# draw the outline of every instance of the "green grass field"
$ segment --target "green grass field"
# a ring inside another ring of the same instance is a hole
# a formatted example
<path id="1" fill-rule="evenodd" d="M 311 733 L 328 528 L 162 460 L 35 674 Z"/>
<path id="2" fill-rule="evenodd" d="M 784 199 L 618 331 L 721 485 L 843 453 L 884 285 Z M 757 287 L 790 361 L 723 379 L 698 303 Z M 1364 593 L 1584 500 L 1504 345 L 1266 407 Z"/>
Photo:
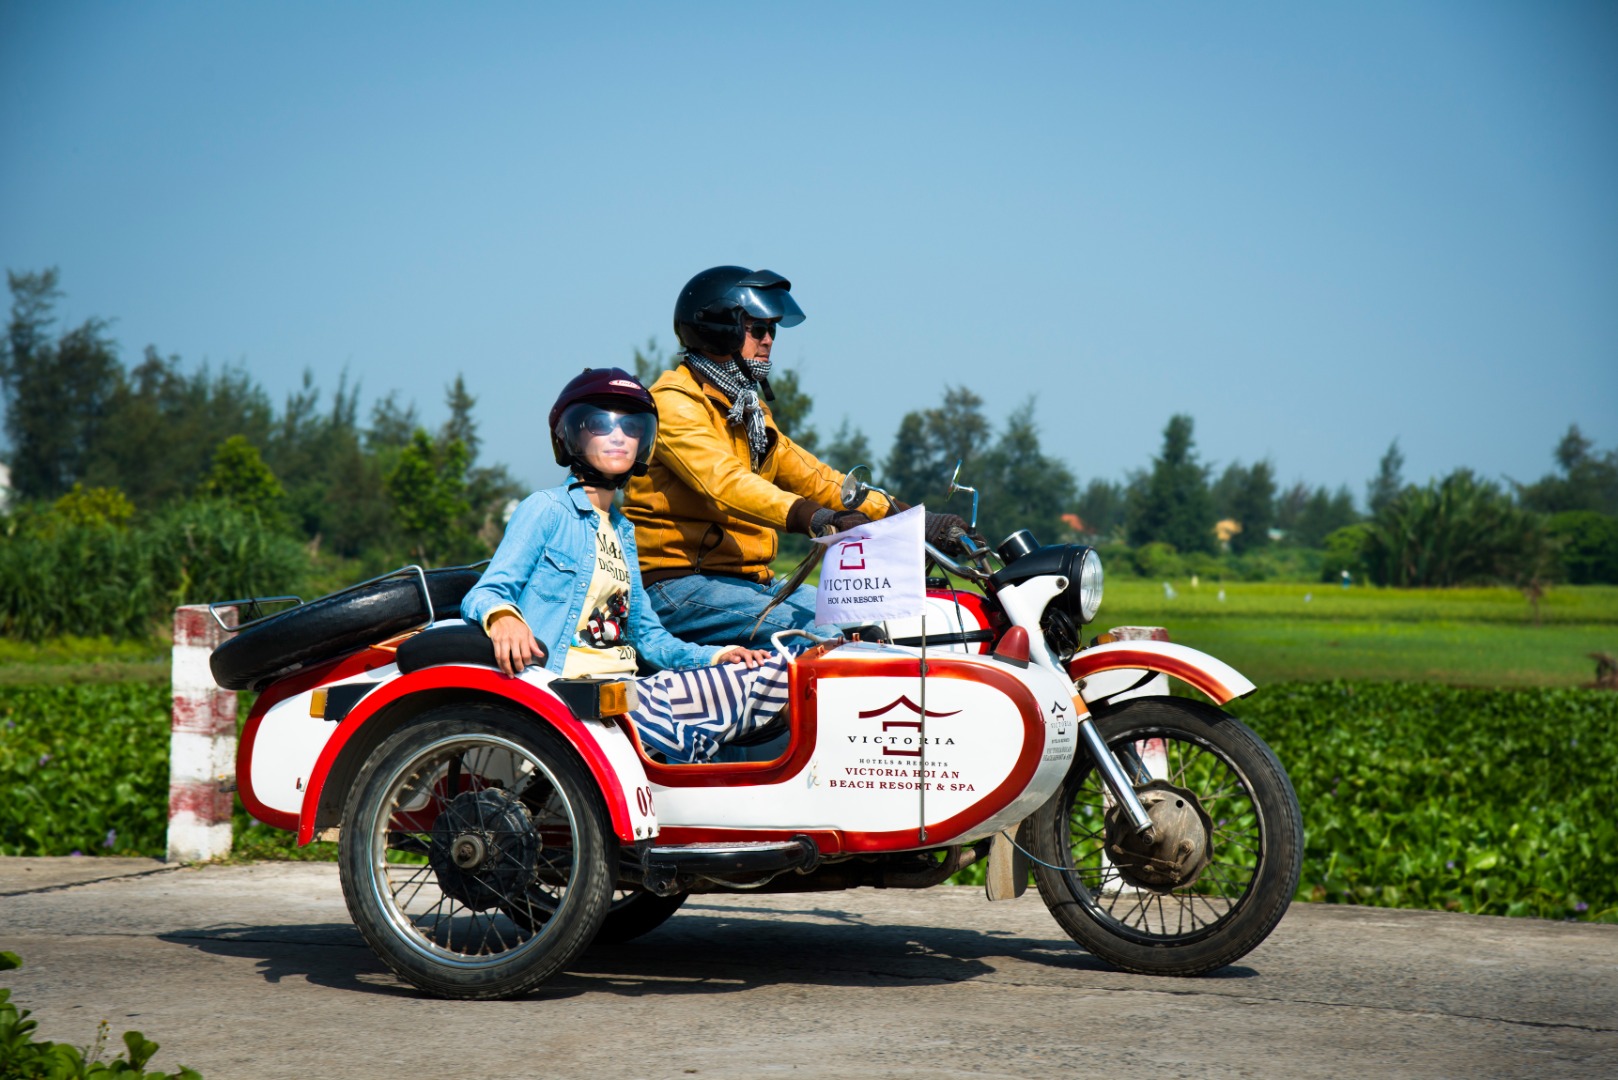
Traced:
<path id="1" fill-rule="evenodd" d="M 1172 640 L 1211 652 L 1258 682 L 1339 678 L 1431 682 L 1470 686 L 1578 686 L 1595 676 L 1591 652 L 1618 653 L 1618 588 L 1608 586 L 1552 588 L 1541 601 L 1538 623 L 1528 602 L 1515 590 L 1500 588 L 1401 590 L 1267 583 L 1202 584 L 1198 589 L 1179 581 L 1171 599 L 1159 582 L 1128 580 L 1108 584 L 1096 630 L 1129 624 L 1167 627 Z"/>
<path id="2" fill-rule="evenodd" d="M 1126 579 L 1109 582 L 1099 618 L 1088 634 L 1123 624 L 1166 626 L 1172 640 L 1211 652 L 1259 682 L 1339 678 L 1431 682 L 1470 686 L 1578 686 L 1592 681 L 1592 652 L 1618 653 L 1618 586 L 1555 586 L 1540 601 L 1538 621 L 1523 594 L 1508 588 L 1400 590 L 1293 583 L 1171 583 L 1176 595 L 1169 599 L 1160 582 Z M 132 642 L 66 638 L 37 645 L 0 639 L 0 685 L 162 681 L 168 677 L 168 642 L 155 638 Z"/>
<path id="3" fill-rule="evenodd" d="M 114 642 L 104 638 L 63 638 L 35 644 L 0 637 L 0 685 L 57 685 L 69 683 L 110 683 L 166 680 L 169 676 L 169 643 L 154 636 L 151 640 Z"/>

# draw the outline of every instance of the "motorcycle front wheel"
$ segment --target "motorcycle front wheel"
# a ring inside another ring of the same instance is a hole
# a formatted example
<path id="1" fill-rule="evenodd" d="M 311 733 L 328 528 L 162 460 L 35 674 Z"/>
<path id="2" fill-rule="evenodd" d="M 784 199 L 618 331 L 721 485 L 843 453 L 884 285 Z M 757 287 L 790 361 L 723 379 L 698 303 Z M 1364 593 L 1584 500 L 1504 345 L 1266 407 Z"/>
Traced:
<path id="1" fill-rule="evenodd" d="M 1049 866 L 1034 865 L 1035 880 L 1048 909 L 1067 933 L 1086 950 L 1120 969 L 1141 974 L 1191 976 L 1221 968 L 1249 953 L 1275 928 L 1295 893 L 1301 870 L 1303 827 L 1296 795 L 1283 767 L 1268 746 L 1239 720 L 1208 704 L 1167 697 L 1134 699 L 1094 716 L 1103 740 L 1119 759 L 1159 828 L 1151 846 L 1135 837 L 1088 755 L 1076 760 L 1061 789 L 1023 827 L 1032 855 Z"/>
<path id="2" fill-rule="evenodd" d="M 466 702 L 432 709 L 382 743 L 363 766 L 345 807 L 339 850 L 340 878 L 350 913 L 369 945 L 396 974 L 424 991 L 446 998 L 473 999 L 509 997 L 532 989 L 574 959 L 589 945 L 602 924 L 614 886 L 607 857 L 612 835 L 603 803 L 590 774 L 563 738 L 538 719 L 498 705 Z"/>

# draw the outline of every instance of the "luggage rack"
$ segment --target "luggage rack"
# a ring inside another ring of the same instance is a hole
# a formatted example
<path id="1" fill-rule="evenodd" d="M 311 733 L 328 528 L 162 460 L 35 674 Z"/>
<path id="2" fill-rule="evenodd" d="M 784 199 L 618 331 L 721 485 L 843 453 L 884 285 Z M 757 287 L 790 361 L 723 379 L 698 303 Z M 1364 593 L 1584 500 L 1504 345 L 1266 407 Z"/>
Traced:
<path id="1" fill-rule="evenodd" d="M 305 604 L 299 596 L 269 596 L 211 602 L 207 606 L 210 614 L 221 629 L 229 633 L 236 633 L 269 620 Z M 426 572 L 420 565 L 411 564 L 345 588 L 322 598 L 327 599 L 339 597 L 387 580 L 414 575 L 415 583 L 422 599 L 427 618 L 416 630 L 434 622 L 432 601 L 426 578 Z M 220 612 L 225 608 L 238 608 L 245 605 L 253 618 L 233 626 L 227 625 Z M 436 569 L 445 571 L 477 569 L 489 565 L 489 558 L 469 564 Z M 259 614 L 265 604 L 286 604 L 290 606 L 265 614 Z"/>

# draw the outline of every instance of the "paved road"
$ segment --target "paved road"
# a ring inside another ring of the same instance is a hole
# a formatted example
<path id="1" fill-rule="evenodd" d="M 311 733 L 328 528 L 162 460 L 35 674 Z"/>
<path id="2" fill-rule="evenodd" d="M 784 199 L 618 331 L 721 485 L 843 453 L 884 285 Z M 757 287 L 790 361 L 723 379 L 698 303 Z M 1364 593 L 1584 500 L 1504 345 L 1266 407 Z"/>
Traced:
<path id="1" fill-rule="evenodd" d="M 48 1038 L 86 1044 L 104 1017 L 115 1034 L 134 1027 L 163 1045 L 153 1067 L 194 1066 L 210 1080 L 321 1076 L 494 1078 L 501 1077 L 884 1077 L 1433 1076 L 1613 1077 L 1618 1074 L 1618 927 L 1296 904 L 1270 940 L 1237 967 L 1204 979 L 1155 979 L 1117 974 L 1069 944 L 1034 895 L 991 905 L 974 888 L 695 898 L 665 927 L 634 944 L 588 953 L 571 973 L 518 1002 L 452 1003 L 425 998 L 390 977 L 350 925 L 333 865 L 285 864 L 170 869 L 143 860 L 0 860 L 0 947 L 22 954 L 28 967 L 2 977 Z"/>

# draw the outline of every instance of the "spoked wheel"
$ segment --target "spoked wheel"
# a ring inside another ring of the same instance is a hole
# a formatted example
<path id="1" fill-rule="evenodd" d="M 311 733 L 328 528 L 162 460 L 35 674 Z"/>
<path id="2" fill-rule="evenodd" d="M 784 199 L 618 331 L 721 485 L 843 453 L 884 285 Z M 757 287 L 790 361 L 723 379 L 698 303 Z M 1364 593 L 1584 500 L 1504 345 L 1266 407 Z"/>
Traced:
<path id="1" fill-rule="evenodd" d="M 514 996 L 539 984 L 579 955 L 599 930 L 612 892 L 607 853 L 612 833 L 592 778 L 559 735 L 512 710 L 489 704 L 459 704 L 436 708 L 385 741 L 366 762 L 345 808 L 339 870 L 350 913 L 371 947 L 401 977 L 433 995 L 469 999 Z"/>
<path id="2" fill-rule="evenodd" d="M 1196 975 L 1232 963 L 1258 945 L 1276 926 L 1293 897 L 1301 871 L 1303 829 L 1297 799 L 1287 775 L 1269 747 L 1241 722 L 1214 707 L 1184 699 L 1150 698 L 1130 701 L 1096 716 L 1102 738 L 1122 762 L 1156 827 L 1150 843 L 1136 838 L 1089 757 L 1077 759 L 1062 788 L 1024 826 L 1031 852 L 1040 860 L 1063 868 L 1034 867 L 1038 889 L 1054 917 L 1079 945 L 1124 970 L 1145 974 Z"/>

